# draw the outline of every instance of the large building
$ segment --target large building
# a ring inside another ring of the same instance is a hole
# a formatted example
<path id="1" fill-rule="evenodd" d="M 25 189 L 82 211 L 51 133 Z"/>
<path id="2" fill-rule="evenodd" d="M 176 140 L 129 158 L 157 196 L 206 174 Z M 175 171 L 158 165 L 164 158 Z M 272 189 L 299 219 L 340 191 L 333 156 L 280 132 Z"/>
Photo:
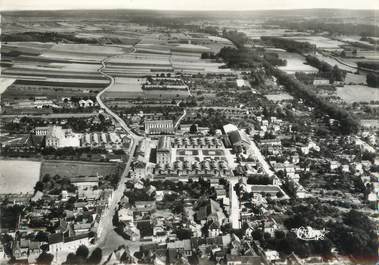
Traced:
<path id="1" fill-rule="evenodd" d="M 158 143 L 157 150 L 157 164 L 165 165 L 166 164 L 170 164 L 171 162 L 171 151 L 170 153 L 171 147 L 171 138 L 166 136 L 160 138 Z"/>
<path id="2" fill-rule="evenodd" d="M 49 147 L 59 148 L 68 147 L 78 147 L 80 146 L 80 142 L 81 134 L 79 134 L 73 133 L 71 129 L 62 129 L 62 127 L 58 126 L 49 126 L 46 132 L 46 146 Z M 41 129 L 39 129 L 39 131 L 44 131 Z M 38 135 L 42 135 L 44 134 L 40 134 Z"/>
<path id="3" fill-rule="evenodd" d="M 174 128 L 173 121 L 171 120 L 147 120 L 149 121 L 145 121 L 145 133 L 148 134 L 173 134 L 174 132 Z"/>

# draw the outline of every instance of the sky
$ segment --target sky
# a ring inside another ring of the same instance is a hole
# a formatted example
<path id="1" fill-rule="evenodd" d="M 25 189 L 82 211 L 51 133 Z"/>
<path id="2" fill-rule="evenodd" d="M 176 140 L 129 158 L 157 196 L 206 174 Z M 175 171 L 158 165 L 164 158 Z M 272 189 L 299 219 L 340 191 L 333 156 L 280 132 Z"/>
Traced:
<path id="1" fill-rule="evenodd" d="M 379 0 L 0 0 L 0 10 L 42 10 L 71 9 L 149 9 L 172 10 L 253 10 L 276 9 L 296 9 L 319 8 L 361 9 L 379 9 Z"/>

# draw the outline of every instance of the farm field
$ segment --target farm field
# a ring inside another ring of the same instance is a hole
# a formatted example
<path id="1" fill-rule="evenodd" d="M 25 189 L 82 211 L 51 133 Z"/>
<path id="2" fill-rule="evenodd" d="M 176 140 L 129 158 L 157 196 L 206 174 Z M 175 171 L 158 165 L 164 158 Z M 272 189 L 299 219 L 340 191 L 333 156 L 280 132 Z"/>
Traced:
<path id="1" fill-rule="evenodd" d="M 60 43 L 53 46 L 48 50 L 51 52 L 67 52 L 71 53 L 90 54 L 96 54 L 107 55 L 122 54 L 123 52 L 122 48 L 110 46 L 91 45 L 87 44 L 64 44 Z"/>
<path id="2" fill-rule="evenodd" d="M 253 39 L 259 39 L 263 36 L 283 36 L 287 33 L 288 33 L 287 29 L 281 28 L 272 28 L 272 29 L 255 26 L 252 25 L 240 31 L 244 32 L 248 37 L 249 37 Z"/>
<path id="3" fill-rule="evenodd" d="M 0 95 L 11 85 L 12 85 L 15 80 L 16 79 L 8 78 L 0 77 Z"/>
<path id="4" fill-rule="evenodd" d="M 361 102 L 369 102 L 373 100 L 378 100 L 379 96 L 379 89 L 361 85 L 346 85 L 343 87 L 337 87 L 337 95 L 342 98 L 342 99 L 348 103 Z"/>
<path id="5" fill-rule="evenodd" d="M 345 79 L 345 83 L 348 84 L 366 84 L 366 75 L 364 74 L 355 74 L 347 73 Z"/>
<path id="6" fill-rule="evenodd" d="M 122 170 L 122 166 L 118 163 L 92 162 L 81 162 L 77 161 L 73 162 L 65 161 L 43 161 L 41 167 L 41 174 L 40 172 L 41 177 L 47 174 L 52 175 L 50 176 L 59 175 L 65 177 L 90 176 L 94 176 L 99 175 L 103 176 L 115 174 L 119 174 Z"/>
<path id="7" fill-rule="evenodd" d="M 17 193 L 33 193 L 33 188 L 38 180 L 40 176 L 41 162 L 34 161 L 18 160 L 0 160 L 0 194 Z"/>
<path id="8" fill-rule="evenodd" d="M 344 70 L 351 72 L 355 72 L 356 70 L 355 68 L 351 67 L 348 66 L 339 62 L 335 59 L 327 56 L 325 56 L 319 53 L 317 53 L 316 56 L 319 60 L 324 61 L 333 66 L 336 65 L 341 69 Z M 357 64 L 353 62 L 352 63 L 348 62 L 347 63 L 352 66 L 357 67 Z"/>
<path id="9" fill-rule="evenodd" d="M 107 90 L 109 92 L 124 92 L 137 93 L 141 93 L 143 92 L 142 88 L 142 84 L 146 82 L 147 81 L 143 78 L 132 78 L 116 77 L 115 79 L 115 83 L 112 87 Z"/>
<path id="10" fill-rule="evenodd" d="M 278 67 L 280 69 L 284 71 L 289 74 L 294 74 L 301 71 L 308 73 L 317 73 L 318 71 L 319 70 L 309 65 L 305 65 L 305 58 L 301 55 L 296 53 L 284 52 L 278 52 L 280 58 L 284 59 L 287 61 L 287 65 Z"/>

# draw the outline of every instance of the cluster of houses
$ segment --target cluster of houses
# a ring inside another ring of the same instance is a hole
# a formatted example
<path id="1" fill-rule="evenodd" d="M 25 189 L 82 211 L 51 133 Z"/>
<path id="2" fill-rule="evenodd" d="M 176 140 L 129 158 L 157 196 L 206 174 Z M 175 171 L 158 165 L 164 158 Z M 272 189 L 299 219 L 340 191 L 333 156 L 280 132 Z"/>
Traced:
<path id="1" fill-rule="evenodd" d="M 18 222 L 16 230 L 8 229 L 7 233 L 10 237 L 0 245 L 0 251 L 1 258 L 4 254 L 5 248 L 9 248 L 17 259 L 26 259 L 31 255 L 36 256 L 45 249 L 49 250 L 53 255 L 63 250 L 70 250 L 73 252 L 81 245 L 89 245 L 89 241 L 93 238 L 97 231 L 102 211 L 108 204 L 114 189 L 102 188 L 99 176 L 88 176 L 86 177 L 75 177 L 67 179 L 72 186 L 68 189 L 57 189 L 56 192 L 36 191 L 33 196 L 28 198 L 29 207 L 23 211 Z M 8 201 L 9 206 L 20 204 L 23 205 L 25 202 Z"/>

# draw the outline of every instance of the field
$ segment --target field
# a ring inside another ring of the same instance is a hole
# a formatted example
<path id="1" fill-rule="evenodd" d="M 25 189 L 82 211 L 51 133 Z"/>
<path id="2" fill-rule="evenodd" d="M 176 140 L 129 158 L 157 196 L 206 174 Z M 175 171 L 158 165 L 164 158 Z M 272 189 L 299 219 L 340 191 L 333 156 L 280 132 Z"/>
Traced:
<path id="1" fill-rule="evenodd" d="M 86 162 L 82 162 L 74 161 L 76 162 L 60 161 L 43 161 L 41 167 L 41 176 L 48 174 L 52 176 L 57 175 L 64 177 L 90 176 L 102 175 L 103 176 L 115 174 L 121 174 L 122 166 L 116 163 L 106 163 Z"/>
<path id="2" fill-rule="evenodd" d="M 16 79 L 7 78 L 0 78 L 0 96 L 15 80 Z"/>
<path id="3" fill-rule="evenodd" d="M 33 193 L 33 188 L 38 180 L 40 176 L 41 162 L 30 161 L 20 160 L 0 160 L 0 194 L 15 193 Z"/>
<path id="4" fill-rule="evenodd" d="M 319 70 L 309 65 L 303 64 L 305 63 L 305 59 L 303 56 L 296 53 L 284 52 L 280 52 L 278 53 L 280 57 L 280 58 L 284 59 L 287 61 L 287 65 L 278 67 L 280 69 L 284 71 L 289 74 L 294 74 L 301 71 L 308 73 L 317 73 L 318 71 Z"/>
<path id="5" fill-rule="evenodd" d="M 145 78 L 130 78 L 120 77 L 116 77 L 115 79 L 115 83 L 112 87 L 107 90 L 109 92 L 118 92 L 137 93 L 142 93 L 142 84 L 146 82 Z"/>
<path id="6" fill-rule="evenodd" d="M 343 87 L 337 87 L 337 95 L 342 98 L 342 99 L 348 103 L 359 102 L 369 102 L 374 100 L 374 101 L 379 99 L 379 89 L 361 85 L 346 85 Z"/>
<path id="7" fill-rule="evenodd" d="M 264 96 L 269 100 L 276 102 L 284 100 L 292 100 L 293 98 L 292 96 L 287 93 L 282 93 L 278 94 L 268 94 Z"/>
<path id="8" fill-rule="evenodd" d="M 326 49 L 338 49 L 340 46 L 346 44 L 342 42 L 330 39 L 325 37 L 319 36 L 303 36 L 301 37 L 286 37 L 288 38 L 299 41 L 304 42 L 308 42 L 311 44 L 316 45 L 317 48 Z"/>
<path id="9" fill-rule="evenodd" d="M 362 74 L 354 74 L 348 73 L 346 74 L 345 83 L 348 84 L 366 84 L 366 75 Z"/>
<path id="10" fill-rule="evenodd" d="M 348 64 L 352 66 L 354 66 L 352 67 L 350 67 L 346 65 L 339 62 L 333 58 L 325 56 L 321 54 L 317 53 L 316 57 L 320 60 L 323 61 L 324 61 L 333 66 L 336 65 L 341 69 L 344 70 L 351 72 L 355 72 L 357 70 L 354 68 L 353 67 L 357 67 L 357 65 L 356 63 L 352 63 L 348 62 L 346 63 Z"/>

